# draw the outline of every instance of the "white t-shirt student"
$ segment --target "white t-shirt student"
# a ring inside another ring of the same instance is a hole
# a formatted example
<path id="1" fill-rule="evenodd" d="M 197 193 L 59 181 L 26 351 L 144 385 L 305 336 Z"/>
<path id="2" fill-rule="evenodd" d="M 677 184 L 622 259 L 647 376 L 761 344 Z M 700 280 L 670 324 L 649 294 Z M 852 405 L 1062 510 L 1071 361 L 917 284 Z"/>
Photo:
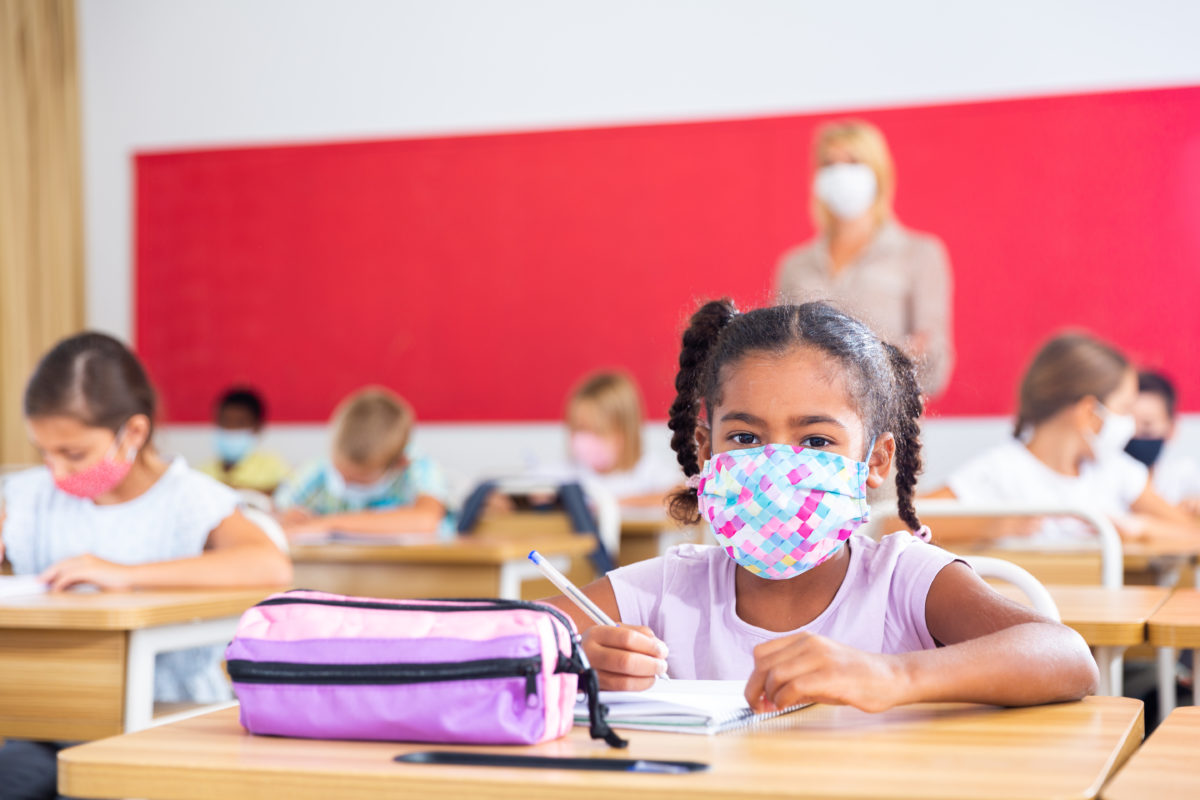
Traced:
<path id="1" fill-rule="evenodd" d="M 1196 460 L 1180 454 L 1166 452 L 1155 463 L 1152 476 L 1153 488 L 1170 504 L 1178 504 L 1186 499 L 1200 497 L 1200 465 Z"/>
<path id="2" fill-rule="evenodd" d="M 997 446 L 977 456 L 956 470 L 946 482 L 956 498 L 966 503 L 1062 505 L 1085 508 L 1112 517 L 1120 517 L 1130 513 L 1130 507 L 1146 489 L 1150 473 L 1144 465 L 1124 453 L 1115 453 L 1098 460 L 1085 460 L 1080 464 L 1078 476 L 1062 474 L 1052 469 L 1037 458 L 1019 441 L 1013 440 Z M 1040 544 L 1086 541 L 1094 537 L 1089 527 L 1077 521 L 1065 519 L 1045 523 L 1038 534 L 1017 541 Z"/>
<path id="3" fill-rule="evenodd" d="M 200 555 L 212 530 L 236 510 L 237 498 L 232 490 L 213 479 L 189 468 L 183 458 L 175 458 L 161 477 L 143 494 L 125 503 L 97 506 L 92 500 L 76 497 L 57 489 L 48 468 L 41 467 L 6 476 L 3 489 L 7 516 L 2 527 L 6 553 L 15 574 L 37 574 L 64 559 L 87 554 L 121 564 L 158 562 Z M 230 698 L 229 690 L 220 667 L 222 647 L 203 647 L 157 655 L 155 675 L 155 700 L 169 702 L 190 701 L 213 702 Z"/>

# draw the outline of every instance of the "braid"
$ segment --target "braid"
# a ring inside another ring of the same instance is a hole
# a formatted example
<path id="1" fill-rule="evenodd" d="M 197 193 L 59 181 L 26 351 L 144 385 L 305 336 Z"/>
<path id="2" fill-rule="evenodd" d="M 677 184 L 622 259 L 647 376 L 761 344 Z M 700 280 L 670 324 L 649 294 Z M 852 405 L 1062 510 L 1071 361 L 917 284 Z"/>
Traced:
<path id="1" fill-rule="evenodd" d="M 913 361 L 897 347 L 883 342 L 891 366 L 896 393 L 893 409 L 894 418 L 891 426 L 896 439 L 896 454 L 897 470 L 896 479 L 898 515 L 914 533 L 922 527 L 913 505 L 914 491 L 917 477 L 922 468 L 919 420 L 923 411 L 923 401 Z"/>
<path id="2" fill-rule="evenodd" d="M 672 432 L 671 445 L 685 476 L 689 478 L 698 474 L 701 467 L 695 438 L 711 352 L 723 328 L 738 312 L 730 299 L 706 302 L 692 317 L 683 335 L 678 371 L 675 383 L 677 395 L 670 408 L 668 425 Z M 696 491 L 689 487 L 684 487 L 670 497 L 670 514 L 681 522 L 693 524 L 699 521 Z"/>

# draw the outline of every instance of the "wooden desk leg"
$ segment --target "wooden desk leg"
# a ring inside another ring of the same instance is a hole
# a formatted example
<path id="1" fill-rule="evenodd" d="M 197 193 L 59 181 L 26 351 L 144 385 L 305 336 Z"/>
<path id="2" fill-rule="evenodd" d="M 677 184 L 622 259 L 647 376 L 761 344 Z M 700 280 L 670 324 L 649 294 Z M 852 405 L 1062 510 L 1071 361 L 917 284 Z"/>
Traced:
<path id="1" fill-rule="evenodd" d="M 1176 693 L 1175 665 L 1177 656 L 1175 648 L 1159 647 L 1157 657 L 1159 721 L 1161 722 L 1175 708 L 1177 700 Z"/>
<path id="2" fill-rule="evenodd" d="M 140 629 L 129 632 L 125 689 L 124 724 L 125 732 L 133 732 L 152 726 L 155 680 L 155 659 L 158 654 L 201 646 L 227 643 L 232 638 L 239 618 L 233 617 Z"/>
<path id="3" fill-rule="evenodd" d="M 1097 695 L 1102 696 L 1109 696 L 1118 697 L 1123 695 L 1123 655 L 1125 648 L 1117 646 L 1098 646 L 1092 649 L 1100 672 L 1100 679 Z"/>

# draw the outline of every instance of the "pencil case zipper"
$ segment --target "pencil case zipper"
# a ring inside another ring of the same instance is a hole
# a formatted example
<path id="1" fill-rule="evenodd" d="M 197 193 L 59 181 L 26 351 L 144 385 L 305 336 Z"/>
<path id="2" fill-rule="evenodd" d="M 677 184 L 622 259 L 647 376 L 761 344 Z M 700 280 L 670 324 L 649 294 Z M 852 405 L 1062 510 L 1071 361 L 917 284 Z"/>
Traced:
<path id="1" fill-rule="evenodd" d="M 525 658 L 502 658 L 440 663 L 354 664 L 305 664 L 285 662 L 258 662 L 246 660 L 234 660 L 227 662 L 227 669 L 233 682 L 251 684 L 352 685 L 393 685 L 496 678 L 524 678 L 526 699 L 537 694 L 537 678 L 541 670 L 541 656 Z"/>
<path id="2" fill-rule="evenodd" d="M 567 632 L 570 645 L 570 657 L 565 657 L 560 651 L 555 673 L 570 672 L 579 673 L 586 668 L 579 645 L 579 637 L 571 634 L 571 626 L 566 617 L 561 611 L 547 605 L 516 600 L 483 600 L 466 602 L 452 599 L 439 602 L 435 604 L 391 603 L 353 600 L 331 600 L 301 597 L 290 597 L 285 595 L 260 601 L 256 606 L 302 604 L 357 608 L 376 610 L 419 611 L 440 613 L 516 609 L 524 609 L 548 614 L 559 622 Z"/>

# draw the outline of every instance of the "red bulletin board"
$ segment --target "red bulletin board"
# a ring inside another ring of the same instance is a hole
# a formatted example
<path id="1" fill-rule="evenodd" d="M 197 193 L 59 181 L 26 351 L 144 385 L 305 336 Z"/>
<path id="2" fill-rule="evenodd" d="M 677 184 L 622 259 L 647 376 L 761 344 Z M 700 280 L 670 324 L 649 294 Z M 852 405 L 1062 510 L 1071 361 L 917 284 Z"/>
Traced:
<path id="1" fill-rule="evenodd" d="M 730 294 L 746 305 L 766 302 L 781 251 L 812 235 L 807 211 L 812 129 L 829 114 L 527 133 L 142 153 L 136 162 L 136 344 L 165 397 L 168 420 L 207 421 L 214 396 L 229 383 L 251 382 L 266 394 L 276 421 L 324 421 L 340 397 L 365 384 L 385 384 L 409 398 L 425 421 L 559 419 L 566 392 L 581 375 L 596 367 L 625 366 L 639 378 L 651 417 L 666 417 L 681 326 L 698 299 Z M 953 262 L 957 363 L 949 390 L 933 407 L 941 415 L 1007 414 L 1023 365 L 1041 340 L 1064 325 L 1089 328 L 1178 379 L 1185 411 L 1200 408 L 1200 87 L 855 112 L 885 130 L 898 166 L 897 213 L 904 224 L 941 236 Z"/>

